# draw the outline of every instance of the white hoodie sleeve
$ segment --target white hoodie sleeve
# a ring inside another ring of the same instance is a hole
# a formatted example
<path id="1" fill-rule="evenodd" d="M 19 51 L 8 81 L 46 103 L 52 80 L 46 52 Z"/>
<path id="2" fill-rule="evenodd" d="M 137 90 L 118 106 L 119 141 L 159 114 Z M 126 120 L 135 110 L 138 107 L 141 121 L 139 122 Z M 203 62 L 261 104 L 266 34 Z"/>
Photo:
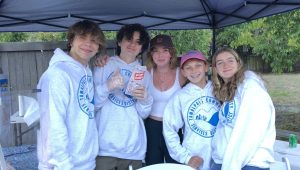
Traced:
<path id="1" fill-rule="evenodd" d="M 183 147 L 180 143 L 180 139 L 178 134 L 178 130 L 184 126 L 184 121 L 182 117 L 182 107 L 180 103 L 178 95 L 175 95 L 168 103 L 164 111 L 163 120 L 163 133 L 167 147 L 171 157 L 177 161 L 181 163 L 183 163 L 187 164 L 189 160 L 191 157 L 191 155 L 187 148 Z"/>
<path id="2" fill-rule="evenodd" d="M 104 69 L 102 68 L 95 68 L 93 77 L 94 79 L 95 93 L 94 98 L 95 96 L 95 111 L 96 111 L 102 107 L 107 99 L 110 92 L 107 86 L 106 80 L 103 78 L 105 78 L 104 73 Z"/>
<path id="3" fill-rule="evenodd" d="M 268 94 L 258 83 L 254 81 L 249 81 L 241 96 L 241 103 L 240 108 L 238 112 L 238 116 L 227 147 L 223 161 L 222 170 L 239 170 L 246 165 L 251 159 L 254 154 L 260 146 L 265 137 L 268 133 L 272 132 L 273 125 L 275 118 L 275 111 L 271 100 Z"/>
<path id="4" fill-rule="evenodd" d="M 41 128 L 44 152 L 44 154 L 47 158 L 48 162 L 46 163 L 53 165 L 55 169 L 65 169 L 63 170 L 73 169 L 72 158 L 68 149 L 69 147 L 68 128 L 65 123 L 67 115 L 67 108 L 70 99 L 69 90 L 70 89 L 68 81 L 72 81 L 65 75 L 61 74 L 61 72 L 53 72 L 50 74 L 40 82 L 41 94 L 42 101 L 41 116 Z"/>

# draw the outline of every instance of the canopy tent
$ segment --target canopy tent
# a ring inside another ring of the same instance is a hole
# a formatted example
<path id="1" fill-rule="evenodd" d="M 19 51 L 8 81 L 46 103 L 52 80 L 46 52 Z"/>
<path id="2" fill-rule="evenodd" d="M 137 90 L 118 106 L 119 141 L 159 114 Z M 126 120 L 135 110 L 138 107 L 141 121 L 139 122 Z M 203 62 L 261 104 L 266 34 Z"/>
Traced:
<path id="1" fill-rule="evenodd" d="M 25 0 L 0 0 L 0 32 L 36 32 L 65 31 L 71 25 L 79 20 L 86 19 L 92 20 L 98 23 L 103 30 L 117 30 L 125 24 L 136 23 L 141 23 L 149 29 L 166 30 L 208 29 L 213 29 L 212 46 L 212 52 L 216 50 L 215 43 L 215 29 L 241 23 L 268 16 L 300 8 L 300 0 Z"/>
<path id="2" fill-rule="evenodd" d="M 141 23 L 149 29 L 170 30 L 177 29 L 181 30 L 188 29 L 215 29 L 235 24 L 246 22 L 255 19 L 280 13 L 300 8 L 300 0 L 25 0 L 0 0 L 0 32 L 13 32 L 40 31 L 44 32 L 53 31 L 65 31 L 70 25 L 79 20 L 88 19 L 96 21 L 103 30 L 117 30 L 125 24 L 134 23 Z"/>

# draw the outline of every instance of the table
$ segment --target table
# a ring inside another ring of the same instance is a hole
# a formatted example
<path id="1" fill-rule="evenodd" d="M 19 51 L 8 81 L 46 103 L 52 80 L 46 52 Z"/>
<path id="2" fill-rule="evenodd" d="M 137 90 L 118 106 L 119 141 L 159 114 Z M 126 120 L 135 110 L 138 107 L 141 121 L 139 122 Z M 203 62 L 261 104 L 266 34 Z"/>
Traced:
<path id="1" fill-rule="evenodd" d="M 300 145 L 298 142 L 297 148 L 289 148 L 289 144 L 287 141 L 277 140 L 276 139 L 274 146 L 274 152 L 275 160 L 281 161 L 282 159 L 282 157 L 286 157 L 289 159 L 291 166 L 292 170 L 300 170 Z"/>
<path id="2" fill-rule="evenodd" d="M 36 127 L 34 126 L 33 126 L 28 129 L 24 131 L 22 131 L 21 123 L 22 124 L 26 124 L 25 120 L 24 122 L 24 118 L 23 116 L 19 116 L 19 112 L 17 110 L 17 112 L 10 116 L 10 123 L 14 125 L 14 141 L 15 139 L 14 143 L 16 147 L 17 146 L 22 145 L 22 139 L 23 135 L 32 130 Z"/>
<path id="3" fill-rule="evenodd" d="M 19 116 L 19 112 L 17 110 L 17 112 L 12 115 L 11 115 L 10 119 L 10 123 L 12 124 L 25 123 L 24 118 L 23 116 Z"/>
<path id="4" fill-rule="evenodd" d="M 10 123 L 14 125 L 14 142 L 15 146 L 23 145 L 22 144 L 22 137 L 24 134 L 22 132 L 21 124 L 25 122 L 23 118 L 24 117 L 19 116 L 19 112 L 17 110 L 17 112 L 10 116 Z"/>
<path id="5" fill-rule="evenodd" d="M 159 163 L 161 164 L 156 164 L 148 166 L 146 166 L 142 168 L 138 169 L 139 170 L 195 170 L 191 167 L 186 165 L 181 164 L 169 163 Z"/>

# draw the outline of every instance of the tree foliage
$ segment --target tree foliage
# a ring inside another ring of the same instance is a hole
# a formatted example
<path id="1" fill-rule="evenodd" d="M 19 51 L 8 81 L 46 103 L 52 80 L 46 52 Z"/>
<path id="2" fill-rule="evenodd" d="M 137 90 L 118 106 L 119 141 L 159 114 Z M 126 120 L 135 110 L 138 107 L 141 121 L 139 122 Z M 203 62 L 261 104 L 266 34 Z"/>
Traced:
<path id="1" fill-rule="evenodd" d="M 184 53 L 190 50 L 199 50 L 203 52 L 204 54 L 208 55 L 210 51 L 211 38 L 211 34 L 212 34 L 210 30 L 195 30 L 177 31 L 171 30 L 173 31 L 150 31 L 151 36 L 152 38 L 156 35 L 161 34 L 165 34 L 171 36 L 175 47 L 177 52 L 179 55 Z"/>
<path id="2" fill-rule="evenodd" d="M 254 55 L 261 56 L 265 62 L 269 63 L 271 67 L 273 72 L 281 73 L 285 71 L 293 71 L 293 66 L 296 62 L 300 60 L 300 31 L 299 27 L 300 21 L 300 10 L 295 11 L 270 17 L 257 20 L 248 23 L 225 28 L 218 32 L 218 45 L 221 46 L 226 44 L 234 48 L 247 45 L 251 48 Z"/>
<path id="3" fill-rule="evenodd" d="M 26 40 L 28 37 L 29 36 L 25 33 L 22 32 L 18 33 L 6 32 L 4 33 L 0 33 L 0 42 L 21 42 L 26 41 Z"/>
<path id="4" fill-rule="evenodd" d="M 37 32 L 35 33 L 29 33 L 28 40 L 29 41 L 43 41 L 41 42 L 48 41 L 65 41 L 67 38 L 67 34 L 63 32 Z"/>
<path id="5" fill-rule="evenodd" d="M 61 41 L 66 40 L 66 33 L 58 32 L 8 32 L 6 33 L 0 33 L 0 42 L 31 42 L 56 41 Z"/>

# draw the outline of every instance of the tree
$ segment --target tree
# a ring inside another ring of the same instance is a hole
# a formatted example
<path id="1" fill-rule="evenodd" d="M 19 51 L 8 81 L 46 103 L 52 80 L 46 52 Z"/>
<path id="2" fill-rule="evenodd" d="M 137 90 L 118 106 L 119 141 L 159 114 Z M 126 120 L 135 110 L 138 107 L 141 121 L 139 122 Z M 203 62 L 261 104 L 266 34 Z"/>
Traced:
<path id="1" fill-rule="evenodd" d="M 201 51 L 208 56 L 210 49 L 211 38 L 212 32 L 209 30 L 193 30 L 177 31 L 171 30 L 173 31 L 150 31 L 151 37 L 153 37 L 156 35 L 161 34 L 165 34 L 171 36 L 175 47 L 177 52 L 179 55 L 184 53 L 190 50 L 199 50 Z"/>
<path id="2" fill-rule="evenodd" d="M 30 42 L 37 41 L 43 41 L 41 42 L 50 41 L 65 41 L 67 38 L 67 34 L 64 32 L 36 32 L 32 33 L 27 33 L 28 35 L 27 41 L 32 41 Z"/>
<path id="3" fill-rule="evenodd" d="M 20 33 L 4 32 L 6 33 L 0 33 L 0 42 L 21 42 L 27 39 L 28 37 L 28 35 L 27 34 L 22 32 Z"/>
<path id="4" fill-rule="evenodd" d="M 296 62 L 300 60 L 300 29 L 297 27 L 300 23 L 300 10 L 295 11 L 266 18 L 259 19 L 246 24 L 243 24 L 225 28 L 218 32 L 218 45 L 221 46 L 227 44 L 232 47 L 235 48 L 246 45 L 251 48 L 254 55 L 261 56 L 265 62 L 270 64 L 273 72 L 281 73 L 285 71 L 293 71 L 293 66 Z"/>
<path id="5" fill-rule="evenodd" d="M 65 32 L 8 32 L 6 33 L 0 33 L 0 42 L 34 42 L 43 41 L 41 42 L 50 41 L 66 41 L 67 39 L 67 33 Z M 115 39 L 116 32 L 112 31 L 106 31 L 104 32 L 106 39 Z"/>
<path id="6" fill-rule="evenodd" d="M 293 66 L 300 58 L 300 31 L 298 26 L 300 23 L 300 10 L 288 13 L 265 19 L 265 23 L 263 29 L 262 36 L 258 36 L 257 39 L 254 50 L 254 52 L 262 56 L 264 60 L 270 64 L 273 72 L 293 71 Z"/>

